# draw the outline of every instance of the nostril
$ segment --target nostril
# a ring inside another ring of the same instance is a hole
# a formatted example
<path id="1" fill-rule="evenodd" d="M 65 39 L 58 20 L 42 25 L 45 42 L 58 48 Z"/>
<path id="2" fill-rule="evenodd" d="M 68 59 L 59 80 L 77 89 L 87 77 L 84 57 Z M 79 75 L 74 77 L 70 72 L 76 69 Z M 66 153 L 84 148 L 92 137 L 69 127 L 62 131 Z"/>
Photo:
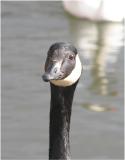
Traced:
<path id="1" fill-rule="evenodd" d="M 57 73 L 57 68 L 55 68 L 54 71 L 54 73 Z"/>

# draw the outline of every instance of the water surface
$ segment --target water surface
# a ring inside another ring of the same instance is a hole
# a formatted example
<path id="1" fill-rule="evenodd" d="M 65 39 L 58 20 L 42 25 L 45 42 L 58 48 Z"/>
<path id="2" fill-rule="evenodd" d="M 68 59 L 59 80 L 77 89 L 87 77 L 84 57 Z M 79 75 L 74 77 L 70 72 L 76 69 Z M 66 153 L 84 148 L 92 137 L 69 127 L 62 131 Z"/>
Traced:
<path id="1" fill-rule="evenodd" d="M 83 66 L 83 72 L 75 94 L 71 122 L 71 148 L 72 158 L 78 159 L 123 159 L 123 76 L 123 68 L 124 64 L 122 32 L 122 25 L 114 23 L 99 23 L 79 20 L 69 16 L 64 12 L 61 2 L 40 2 L 2 2 L 2 159 L 14 159 L 18 160 L 27 159 L 48 159 L 48 153 L 49 103 L 50 95 L 49 84 L 42 81 L 41 76 L 42 73 L 47 51 L 51 44 L 58 41 L 66 41 L 74 43 L 78 49 Z"/>

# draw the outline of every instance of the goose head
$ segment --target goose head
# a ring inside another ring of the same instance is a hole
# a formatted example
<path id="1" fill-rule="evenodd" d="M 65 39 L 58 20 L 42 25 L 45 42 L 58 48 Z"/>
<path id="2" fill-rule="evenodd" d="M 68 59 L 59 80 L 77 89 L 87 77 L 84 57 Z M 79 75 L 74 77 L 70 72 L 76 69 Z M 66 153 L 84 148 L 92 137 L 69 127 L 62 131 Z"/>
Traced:
<path id="1" fill-rule="evenodd" d="M 56 43 L 54 44 L 49 48 L 45 64 L 45 72 L 42 77 L 45 82 L 49 82 L 57 86 L 61 86 L 64 87 L 69 86 L 75 83 L 80 77 L 82 69 L 82 66 L 78 55 L 77 50 L 72 44 L 68 43 L 65 43 L 61 42 L 60 43 Z"/>

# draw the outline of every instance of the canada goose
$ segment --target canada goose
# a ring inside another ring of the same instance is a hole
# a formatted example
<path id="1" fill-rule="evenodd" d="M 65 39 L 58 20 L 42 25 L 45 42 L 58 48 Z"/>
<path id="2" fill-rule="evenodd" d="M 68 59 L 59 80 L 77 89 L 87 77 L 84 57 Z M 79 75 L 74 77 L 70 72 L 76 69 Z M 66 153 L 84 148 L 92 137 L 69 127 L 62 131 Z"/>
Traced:
<path id="1" fill-rule="evenodd" d="M 49 137 L 49 159 L 62 159 L 66 160 L 70 158 L 70 145 L 69 140 L 70 120 L 71 116 L 72 104 L 74 93 L 76 87 L 78 82 L 81 75 L 82 67 L 77 51 L 77 50 L 74 46 L 69 43 L 65 43 L 61 42 L 60 43 L 56 43 L 52 45 L 49 49 L 45 65 L 45 72 L 42 77 L 44 81 L 48 82 L 49 81 L 50 82 L 51 92 L 50 116 Z"/>

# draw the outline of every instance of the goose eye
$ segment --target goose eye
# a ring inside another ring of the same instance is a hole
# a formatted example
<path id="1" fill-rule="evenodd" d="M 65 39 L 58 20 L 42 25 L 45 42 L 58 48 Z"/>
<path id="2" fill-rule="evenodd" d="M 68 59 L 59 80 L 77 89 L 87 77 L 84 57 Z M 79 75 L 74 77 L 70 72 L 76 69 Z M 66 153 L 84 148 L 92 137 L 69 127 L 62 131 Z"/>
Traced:
<path id="1" fill-rule="evenodd" d="M 73 60 L 74 58 L 74 56 L 73 55 L 69 55 L 68 59 Z"/>

